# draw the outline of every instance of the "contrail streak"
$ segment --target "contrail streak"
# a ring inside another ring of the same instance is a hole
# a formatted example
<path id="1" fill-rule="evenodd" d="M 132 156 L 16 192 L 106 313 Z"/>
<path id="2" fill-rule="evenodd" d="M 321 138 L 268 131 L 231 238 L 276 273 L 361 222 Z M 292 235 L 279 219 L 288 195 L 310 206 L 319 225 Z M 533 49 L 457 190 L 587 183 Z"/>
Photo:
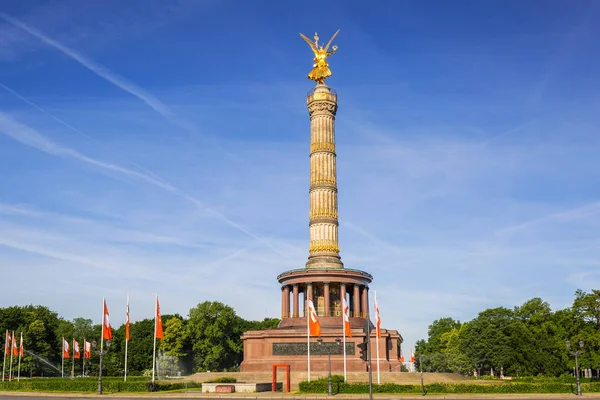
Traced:
<path id="1" fill-rule="evenodd" d="M 22 101 L 33 107 L 67 128 L 72 131 L 98 144 L 103 145 L 100 141 L 76 128 L 71 125 L 65 121 L 55 116 L 20 94 L 7 86 L 0 82 L 0 87 L 9 92 L 18 98 Z M 138 164 L 132 160 L 124 156 L 119 155 L 124 159 L 131 164 L 149 175 L 159 181 L 164 181 L 159 177 L 147 169 Z"/>
<path id="2" fill-rule="evenodd" d="M 289 261 L 293 261 L 286 255 L 269 243 L 230 219 L 221 213 L 208 207 L 201 201 L 187 194 L 178 188 L 163 180 L 114 164 L 104 162 L 87 156 L 73 149 L 56 144 L 32 128 L 22 124 L 14 120 L 9 116 L 0 111 L 0 132 L 26 145 L 56 156 L 73 158 L 99 167 L 105 169 L 120 173 L 140 179 L 172 193 L 178 194 L 189 201 L 197 207 L 214 215 L 229 225 L 235 228 L 268 247 L 277 254 Z"/>
<path id="3" fill-rule="evenodd" d="M 0 17 L 8 23 L 28 33 L 47 45 L 56 49 L 77 62 L 92 72 L 121 89 L 129 93 L 142 101 L 170 122 L 186 130 L 195 134 L 201 134 L 206 138 L 211 139 L 216 147 L 226 155 L 239 161 L 242 161 L 239 157 L 223 148 L 214 141 L 214 137 L 208 136 L 203 134 L 194 126 L 189 122 L 176 115 L 169 107 L 153 95 L 145 90 L 94 61 L 80 54 L 19 20 L 8 15 L 0 12 Z"/>
<path id="4" fill-rule="evenodd" d="M 60 51 L 104 79 L 141 100 L 164 117 L 174 123 L 188 130 L 194 130 L 193 127 L 177 118 L 170 108 L 154 96 L 132 83 L 110 71 L 104 67 L 68 48 L 57 41 L 30 27 L 19 20 L 4 13 L 0 13 L 0 17 L 10 24 L 23 30 L 48 45 Z"/>

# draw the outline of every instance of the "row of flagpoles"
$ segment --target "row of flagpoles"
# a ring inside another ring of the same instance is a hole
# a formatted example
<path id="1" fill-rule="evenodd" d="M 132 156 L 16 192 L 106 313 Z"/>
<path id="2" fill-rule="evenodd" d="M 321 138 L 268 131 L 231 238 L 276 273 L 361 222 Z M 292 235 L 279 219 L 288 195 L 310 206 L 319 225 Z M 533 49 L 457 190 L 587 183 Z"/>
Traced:
<path id="1" fill-rule="evenodd" d="M 23 333 L 20 334 L 20 344 L 17 348 L 16 336 L 13 330 L 12 335 L 7 329 L 5 337 L 5 347 L 3 364 L 2 381 L 5 380 L 6 363 L 8 355 L 10 357 L 9 380 L 13 380 L 13 356 L 18 358 L 18 365 L 17 380 L 20 379 L 21 360 L 24 356 L 24 346 Z M 72 349 L 68 341 L 63 336 L 62 341 L 62 354 L 61 373 L 64 378 L 64 367 L 65 359 L 72 358 L 73 367 L 71 376 L 74 372 L 75 359 L 80 359 L 81 357 L 79 342 L 73 338 Z M 155 383 L 156 349 L 156 339 L 163 339 L 164 335 L 158 297 L 156 295 L 155 310 L 154 341 L 153 348 L 152 382 Z M 100 353 L 103 353 L 104 340 L 112 340 L 112 330 L 110 322 L 109 314 L 105 299 L 103 299 L 102 330 L 100 345 Z M 130 338 L 129 296 L 127 297 L 126 312 L 125 335 L 125 357 L 124 382 L 127 378 L 127 367 L 128 345 Z M 85 360 L 90 358 L 92 344 L 84 338 L 83 375 L 85 372 Z"/>
<path id="2" fill-rule="evenodd" d="M 24 355 L 24 347 L 23 336 L 22 331 L 20 337 L 20 343 L 18 348 L 17 345 L 17 338 L 13 330 L 12 335 L 6 329 L 5 338 L 5 348 L 3 360 L 3 366 L 2 381 L 6 380 L 5 379 L 6 362 L 7 356 L 10 356 L 9 380 L 12 380 L 13 376 L 13 370 L 12 372 L 13 362 L 13 356 L 18 358 L 18 365 L 17 380 L 21 379 L 20 378 L 21 360 Z"/>
<path id="3" fill-rule="evenodd" d="M 308 373 L 308 381 L 310 381 L 311 366 L 310 361 L 310 340 L 311 336 L 321 336 L 321 330 L 318 316 L 311 298 L 309 297 L 307 301 L 307 345 Z M 346 337 L 352 337 L 349 316 L 349 307 L 345 297 L 342 301 L 342 317 L 343 345 L 343 361 L 344 381 L 346 381 L 347 364 L 346 357 Z M 381 339 L 381 320 L 375 291 L 374 296 L 374 305 L 376 316 L 376 335 L 377 339 Z M 376 340 L 377 368 L 377 383 L 380 384 L 379 340 Z M 415 359 L 411 347 L 410 352 L 410 361 L 414 363 Z M 402 363 L 405 361 L 401 351 L 400 362 Z"/>

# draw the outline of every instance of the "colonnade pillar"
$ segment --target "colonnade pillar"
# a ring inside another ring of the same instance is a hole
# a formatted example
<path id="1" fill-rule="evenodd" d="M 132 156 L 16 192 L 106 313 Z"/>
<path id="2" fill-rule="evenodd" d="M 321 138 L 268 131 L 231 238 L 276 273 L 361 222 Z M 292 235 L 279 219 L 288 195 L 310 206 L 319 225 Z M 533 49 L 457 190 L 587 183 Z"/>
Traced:
<path id="1" fill-rule="evenodd" d="M 299 289 L 297 284 L 293 284 L 293 312 L 292 316 L 295 318 L 299 317 Z"/>
<path id="2" fill-rule="evenodd" d="M 284 318 L 289 318 L 289 311 L 290 307 L 289 302 L 289 295 L 290 293 L 289 286 L 284 286 L 283 291 L 283 301 L 284 305 L 283 306 L 284 314 Z"/>
<path id="3" fill-rule="evenodd" d="M 364 286 L 363 285 L 361 292 L 361 310 L 360 315 L 362 318 L 366 318 L 368 313 L 368 287 Z"/>
<path id="4" fill-rule="evenodd" d="M 353 317 L 359 317 L 361 316 L 360 311 L 360 302 L 359 304 L 360 296 L 360 289 L 358 285 L 354 285 L 353 292 L 354 290 L 353 297 L 353 304 L 354 302 L 353 311 Z"/>
<path id="5" fill-rule="evenodd" d="M 328 317 L 329 315 L 330 317 L 330 297 L 329 286 L 329 282 L 326 282 L 322 285 L 324 285 L 324 316 Z"/>

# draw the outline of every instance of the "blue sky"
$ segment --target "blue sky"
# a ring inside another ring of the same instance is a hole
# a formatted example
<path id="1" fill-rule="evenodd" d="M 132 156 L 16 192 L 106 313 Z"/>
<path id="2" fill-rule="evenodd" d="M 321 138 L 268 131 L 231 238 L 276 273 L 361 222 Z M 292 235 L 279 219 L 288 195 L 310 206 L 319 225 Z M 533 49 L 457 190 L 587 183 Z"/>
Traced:
<path id="1" fill-rule="evenodd" d="M 444 315 L 467 321 L 487 307 L 515 305 L 537 295 L 558 309 L 570 305 L 575 289 L 600 288 L 600 171 L 598 167 L 600 110 L 598 64 L 600 6 L 592 1 L 457 1 L 453 2 L 389 1 L 367 6 L 360 2 L 299 3 L 267 1 L 116 1 L 90 2 L 62 1 L 4 3 L 0 23 L 0 259 L 3 283 L 0 305 L 44 303 L 68 318 L 83 316 L 99 320 L 101 297 L 106 296 L 114 324 L 122 323 L 125 295 L 131 295 L 133 320 L 152 316 L 154 294 L 159 293 L 163 313 L 182 313 L 204 300 L 219 300 L 234 307 L 245 318 L 279 317 L 280 293 L 275 277 L 282 271 L 303 267 L 307 257 L 309 123 L 304 96 L 314 83 L 305 78 L 312 65 L 312 53 L 298 34 L 318 32 L 324 41 L 339 27 L 338 52 L 329 59 L 333 75 L 327 83 L 339 93 L 337 132 L 341 255 L 346 266 L 372 272 L 385 328 L 398 329 L 405 338 L 405 350 L 426 333 L 428 324 Z"/>

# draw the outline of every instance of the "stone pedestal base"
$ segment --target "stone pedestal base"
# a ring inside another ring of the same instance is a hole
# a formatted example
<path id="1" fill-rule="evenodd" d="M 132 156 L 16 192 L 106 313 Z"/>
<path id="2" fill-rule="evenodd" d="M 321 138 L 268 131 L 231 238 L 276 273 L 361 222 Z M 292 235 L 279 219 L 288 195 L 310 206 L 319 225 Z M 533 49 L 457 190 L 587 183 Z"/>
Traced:
<path id="1" fill-rule="evenodd" d="M 247 331 L 242 337 L 244 344 L 244 359 L 241 365 L 241 372 L 270 372 L 272 364 L 289 364 L 292 372 L 304 371 L 308 370 L 307 351 L 307 333 L 306 328 L 288 327 L 284 325 L 298 325 L 302 318 L 294 318 L 296 324 L 283 320 L 280 328 L 260 331 Z M 341 317 L 337 317 L 339 328 L 322 327 L 321 334 L 324 344 L 319 344 L 316 337 L 310 337 L 311 363 L 311 371 L 328 371 L 327 347 L 331 352 L 332 374 L 343 375 L 344 367 L 343 363 L 342 324 Z M 376 340 L 379 340 L 380 371 L 400 372 L 399 349 L 402 339 L 397 331 L 382 329 L 380 339 L 376 338 L 375 331 L 371 332 L 371 352 L 373 371 L 376 371 Z M 358 326 L 364 326 L 363 319 L 353 317 L 352 330 L 352 337 L 346 337 L 346 366 L 348 372 L 368 372 L 367 362 L 360 359 L 360 351 L 357 345 L 365 341 L 365 334 L 361 328 L 354 328 Z M 335 342 L 338 337 L 340 342 Z"/>

